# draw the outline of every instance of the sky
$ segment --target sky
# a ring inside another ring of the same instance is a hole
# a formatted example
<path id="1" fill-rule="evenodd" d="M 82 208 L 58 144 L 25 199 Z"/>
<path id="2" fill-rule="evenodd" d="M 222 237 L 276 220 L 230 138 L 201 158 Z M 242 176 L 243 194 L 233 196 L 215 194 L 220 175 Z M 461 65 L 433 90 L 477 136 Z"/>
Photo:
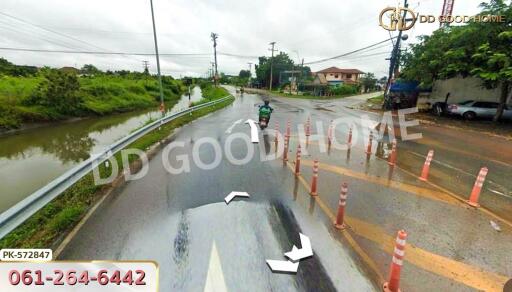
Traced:
<path id="1" fill-rule="evenodd" d="M 213 62 L 213 49 L 210 35 L 212 31 L 219 35 L 217 49 L 219 53 L 230 54 L 237 56 L 218 55 L 219 72 L 236 76 L 240 70 L 249 68 L 249 62 L 258 63 L 257 56 L 271 55 L 269 43 L 275 41 L 277 51 L 287 53 L 298 64 L 303 58 L 306 63 L 335 56 L 389 39 L 390 33 L 379 26 L 378 16 L 382 9 L 389 6 L 396 7 L 399 1 L 395 0 L 181 0 L 153 0 L 160 54 L 197 54 L 161 56 L 161 69 L 163 74 L 175 76 L 204 76 Z M 0 13 L 0 47 L 29 49 L 139 53 L 154 54 L 150 0 L 1 0 Z M 149 61 L 150 72 L 156 73 L 156 57 L 151 55 L 143 56 L 76 54 L 12 51 L 0 50 L 0 56 L 16 64 L 57 67 L 70 66 L 79 68 L 86 64 L 93 64 L 103 70 L 124 70 L 143 71 L 143 60 Z M 389 41 L 366 52 L 310 66 L 314 72 L 332 66 L 343 68 L 356 68 L 365 72 L 373 72 L 379 77 L 386 75 L 392 45 Z M 444 0 L 410 0 L 409 5 L 416 13 L 440 15 Z M 454 15 L 472 15 L 479 12 L 478 5 L 484 0 L 455 0 Z M 432 33 L 440 24 L 417 24 L 408 32 L 409 38 L 406 44 L 417 42 L 417 36 Z"/>

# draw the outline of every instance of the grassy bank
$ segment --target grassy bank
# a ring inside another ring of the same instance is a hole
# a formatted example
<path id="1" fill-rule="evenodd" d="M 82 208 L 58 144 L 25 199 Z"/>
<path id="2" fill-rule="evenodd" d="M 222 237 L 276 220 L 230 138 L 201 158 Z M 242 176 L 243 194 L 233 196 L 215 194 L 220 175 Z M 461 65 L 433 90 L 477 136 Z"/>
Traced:
<path id="1" fill-rule="evenodd" d="M 95 186 L 92 174 L 88 174 L 74 185 L 35 214 L 16 229 L 0 240 L 0 248 L 48 248 L 55 247 L 55 243 L 61 239 L 69 232 L 110 186 Z M 186 115 L 164 125 L 160 129 L 151 132 L 130 145 L 126 148 L 136 148 L 144 151 L 149 147 L 159 141 L 166 138 L 176 129 L 198 118 L 227 106 L 232 103 L 234 99 L 230 99 L 210 107 L 201 109 L 192 113 L 192 115 Z M 216 99 L 229 95 L 225 89 L 215 89 L 216 94 L 210 93 L 209 98 Z M 111 169 L 107 168 L 104 164 L 99 167 L 102 177 L 106 177 L 111 173 Z M 120 168 L 122 166 L 120 155 L 114 155 Z M 130 157 L 130 161 L 133 161 L 133 157 Z"/>
<path id="2" fill-rule="evenodd" d="M 25 123 L 55 121 L 75 117 L 80 117 L 109 114 L 146 108 L 158 105 L 159 93 L 157 79 L 151 76 L 129 75 L 124 76 L 108 75 L 77 77 L 78 83 L 74 89 L 70 89 L 74 98 L 66 104 L 61 101 L 68 97 L 55 96 L 52 100 L 45 103 L 41 102 L 41 89 L 49 83 L 43 73 L 36 76 L 21 77 L 5 76 L 0 76 L 0 129 L 8 129 L 17 128 Z M 181 81 L 164 78 L 164 95 L 170 106 L 176 102 L 185 89 Z M 59 108 L 57 102 L 64 103 Z M 53 87 L 58 87 L 62 84 L 58 84 Z"/>

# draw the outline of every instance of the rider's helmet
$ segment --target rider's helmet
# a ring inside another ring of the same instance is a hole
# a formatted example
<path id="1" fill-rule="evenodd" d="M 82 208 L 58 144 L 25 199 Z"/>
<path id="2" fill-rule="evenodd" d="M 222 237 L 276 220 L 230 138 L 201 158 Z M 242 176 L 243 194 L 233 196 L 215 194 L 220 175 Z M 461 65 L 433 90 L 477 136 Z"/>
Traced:
<path id="1" fill-rule="evenodd" d="M 264 104 L 268 106 L 270 102 L 268 99 L 266 100 L 264 100 Z"/>

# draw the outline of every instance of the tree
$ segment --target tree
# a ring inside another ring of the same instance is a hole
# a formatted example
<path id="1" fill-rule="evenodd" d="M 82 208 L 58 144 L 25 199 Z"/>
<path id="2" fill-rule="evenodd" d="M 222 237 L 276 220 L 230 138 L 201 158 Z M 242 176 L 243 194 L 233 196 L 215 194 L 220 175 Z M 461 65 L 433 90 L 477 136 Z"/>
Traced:
<path id="1" fill-rule="evenodd" d="M 37 87 L 32 95 L 27 101 L 28 104 L 35 105 L 39 105 L 55 109 L 59 114 L 73 114 L 77 112 L 77 110 L 81 108 L 82 100 L 78 93 L 80 86 L 78 78 L 75 74 L 66 73 L 55 69 L 44 69 L 43 75 L 45 78 Z"/>
<path id="2" fill-rule="evenodd" d="M 418 80 L 425 86 L 430 86 L 435 80 L 452 78 L 458 76 L 466 77 L 471 76 L 481 78 L 483 86 L 490 89 L 501 87 L 501 94 L 499 100 L 499 106 L 494 121 L 500 121 L 507 100 L 512 94 L 512 33 L 512 5 L 507 5 L 504 0 L 491 0 L 490 3 L 481 3 L 482 11 L 479 15 L 501 15 L 506 21 L 502 23 L 498 22 L 491 23 L 487 22 L 472 22 L 463 26 L 456 26 L 435 31 L 431 36 L 422 36 L 418 44 L 411 46 L 410 51 L 404 54 L 403 60 L 403 69 L 401 77 L 410 80 Z"/>
<path id="3" fill-rule="evenodd" d="M 38 68 L 34 66 L 19 66 L 12 63 L 3 58 L 0 58 L 0 74 L 2 74 L 12 76 L 23 76 L 23 77 L 36 75 L 38 71 Z"/>
<path id="4" fill-rule="evenodd" d="M 239 77 L 242 78 L 243 78 L 247 79 L 251 77 L 251 72 L 248 70 L 241 70 L 239 74 Z"/>
<path id="5" fill-rule="evenodd" d="M 368 72 L 367 74 L 366 72 L 360 80 L 362 85 L 364 86 L 365 92 L 369 92 L 370 91 L 375 90 L 375 89 L 377 85 L 377 78 L 376 78 L 374 73 Z"/>
<path id="6" fill-rule="evenodd" d="M 294 63 L 286 53 L 280 52 L 278 55 L 274 56 L 272 64 L 273 71 L 273 75 L 272 82 L 273 87 L 278 84 L 280 72 L 288 70 L 292 70 L 295 66 Z M 259 64 L 255 66 L 256 70 L 256 78 L 260 84 L 266 87 L 269 87 L 270 75 L 271 57 L 263 57 L 265 56 L 259 58 Z"/>
<path id="7" fill-rule="evenodd" d="M 98 69 L 98 68 L 91 64 L 87 64 L 83 66 L 80 71 L 81 71 L 82 74 L 91 75 L 98 75 L 102 73 L 102 71 Z"/>

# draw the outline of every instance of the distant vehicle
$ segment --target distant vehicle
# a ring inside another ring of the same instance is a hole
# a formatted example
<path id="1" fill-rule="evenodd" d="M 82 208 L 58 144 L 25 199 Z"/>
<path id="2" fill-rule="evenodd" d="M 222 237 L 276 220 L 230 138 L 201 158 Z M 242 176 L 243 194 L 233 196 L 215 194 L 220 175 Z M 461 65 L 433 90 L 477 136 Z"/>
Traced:
<path id="1" fill-rule="evenodd" d="M 453 115 L 461 116 L 467 120 L 472 120 L 476 118 L 490 118 L 495 117 L 499 103 L 495 102 L 474 101 L 470 100 L 456 104 L 449 104 L 447 108 L 448 114 Z M 512 119 L 512 109 L 510 106 L 506 105 L 503 115 L 503 118 L 508 119 Z"/>

